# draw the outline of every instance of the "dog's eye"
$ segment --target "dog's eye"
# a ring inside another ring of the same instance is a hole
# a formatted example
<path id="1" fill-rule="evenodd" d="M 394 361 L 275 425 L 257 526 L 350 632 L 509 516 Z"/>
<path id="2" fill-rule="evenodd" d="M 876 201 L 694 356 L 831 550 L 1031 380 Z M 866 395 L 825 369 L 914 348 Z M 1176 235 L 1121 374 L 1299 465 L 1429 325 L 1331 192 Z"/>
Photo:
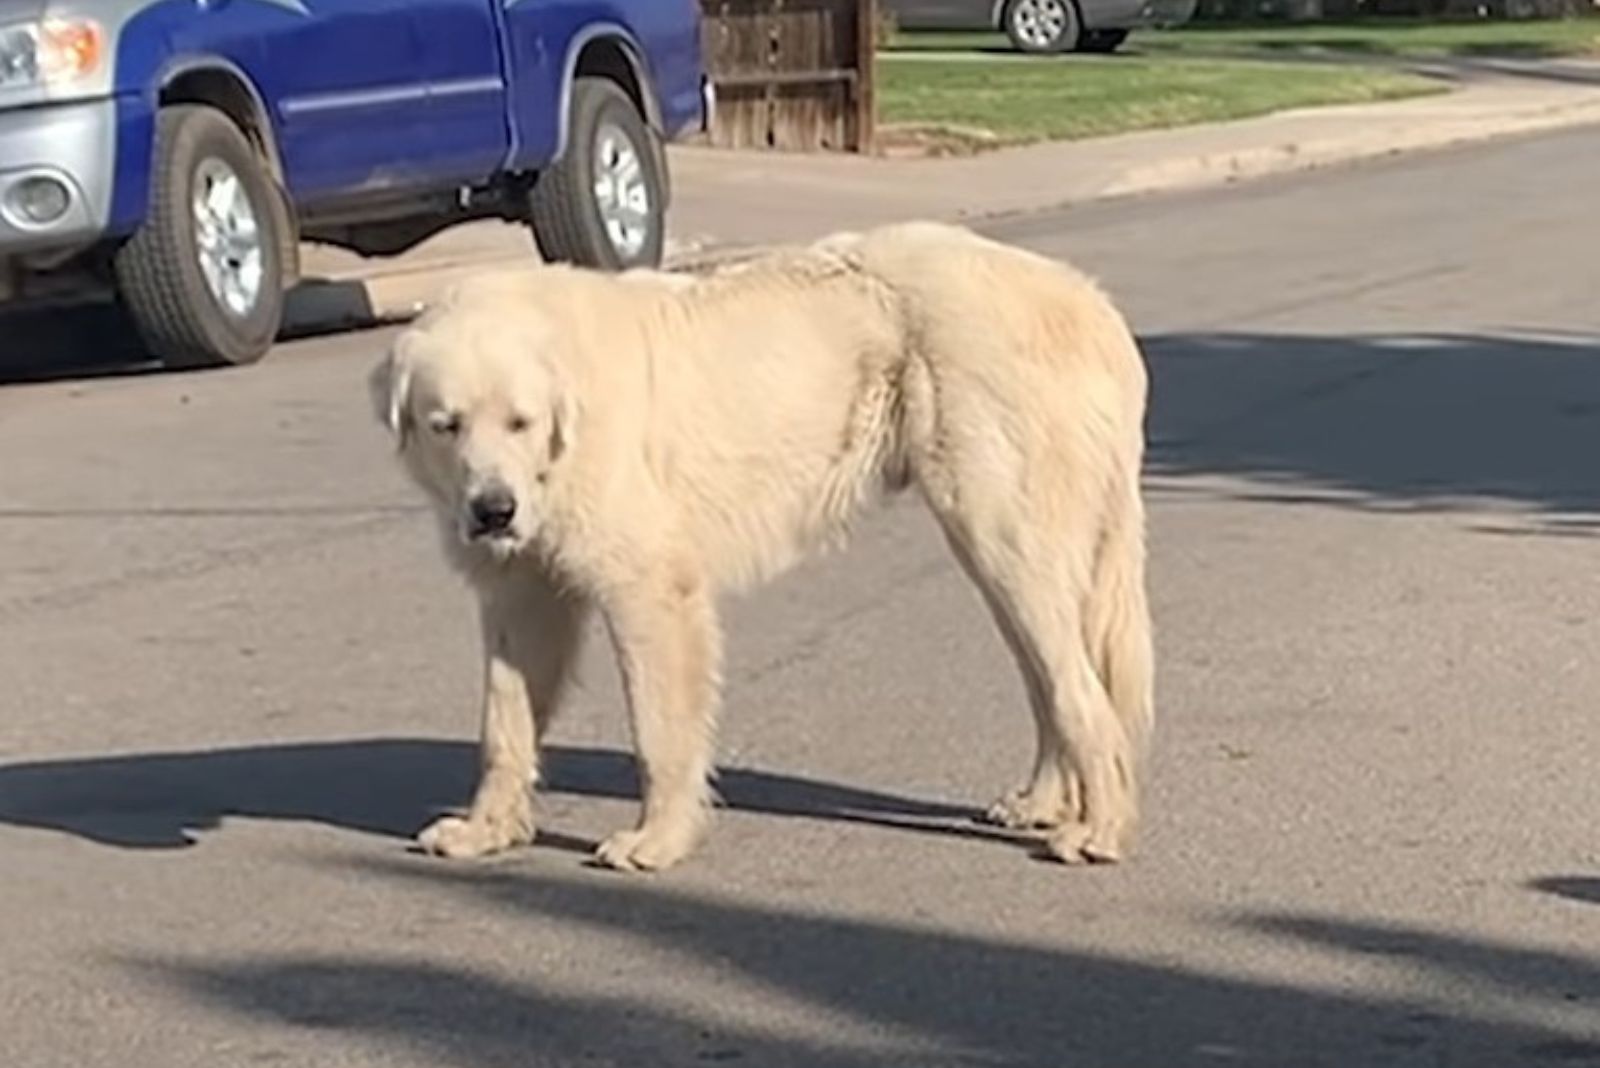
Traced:
<path id="1" fill-rule="evenodd" d="M 458 413 L 446 412 L 434 412 L 429 419 L 430 427 L 436 433 L 447 436 L 453 436 L 459 432 L 461 425 L 461 418 Z"/>
<path id="2" fill-rule="evenodd" d="M 509 419 L 507 425 L 510 432 L 515 434 L 524 432 L 528 429 L 530 424 L 527 417 L 519 414 L 515 414 Z"/>

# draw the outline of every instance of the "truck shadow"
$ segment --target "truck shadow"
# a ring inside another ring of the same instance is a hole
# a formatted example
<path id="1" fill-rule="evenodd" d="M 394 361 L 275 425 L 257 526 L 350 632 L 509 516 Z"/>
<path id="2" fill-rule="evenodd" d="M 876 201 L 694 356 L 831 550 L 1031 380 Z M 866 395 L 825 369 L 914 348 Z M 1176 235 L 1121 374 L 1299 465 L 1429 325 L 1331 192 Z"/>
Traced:
<path id="1" fill-rule="evenodd" d="M 70 304 L 0 312 L 0 385 L 95 379 L 167 372 L 165 365 L 142 344 L 126 314 L 109 298 Z M 280 343 L 380 326 L 365 286 L 356 281 L 306 278 L 288 294 Z"/>
<path id="2" fill-rule="evenodd" d="M 1551 876 L 1534 880 L 1528 884 L 1532 889 L 1571 901 L 1585 904 L 1600 905 L 1600 876 Z"/>

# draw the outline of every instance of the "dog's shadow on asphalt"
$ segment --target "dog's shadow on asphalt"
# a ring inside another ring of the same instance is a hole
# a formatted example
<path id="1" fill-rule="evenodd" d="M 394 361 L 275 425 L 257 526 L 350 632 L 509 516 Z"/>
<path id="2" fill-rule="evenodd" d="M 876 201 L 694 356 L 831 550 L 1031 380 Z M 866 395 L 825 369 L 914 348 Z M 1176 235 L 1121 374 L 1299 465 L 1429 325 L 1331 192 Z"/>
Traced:
<path id="1" fill-rule="evenodd" d="M 194 844 L 198 832 L 216 828 L 227 818 L 298 821 L 406 839 L 439 814 L 465 805 L 475 783 L 478 754 L 474 744 L 432 739 L 373 739 L 57 760 L 0 766 L 0 823 L 65 833 L 106 845 L 138 849 L 172 849 Z M 813 779 L 725 766 L 718 771 L 717 793 L 724 808 L 772 815 L 877 824 L 949 834 L 997 836 L 1002 832 L 974 825 L 975 809 L 913 799 Z M 551 746 L 544 751 L 542 793 L 633 800 L 640 794 L 632 755 L 616 750 Z"/>

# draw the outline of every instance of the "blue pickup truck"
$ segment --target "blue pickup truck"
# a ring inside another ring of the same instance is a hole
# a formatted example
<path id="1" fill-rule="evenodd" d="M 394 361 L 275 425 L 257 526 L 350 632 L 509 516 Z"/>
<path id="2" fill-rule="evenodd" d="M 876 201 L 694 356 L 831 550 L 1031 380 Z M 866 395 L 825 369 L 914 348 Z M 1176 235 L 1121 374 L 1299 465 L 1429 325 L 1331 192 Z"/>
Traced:
<path id="1" fill-rule="evenodd" d="M 0 0 L 0 306 L 110 286 L 153 352 L 174 367 L 237 364 L 259 360 L 280 330 L 286 290 L 296 282 L 301 241 L 335 244 L 372 257 L 398 254 L 450 225 L 481 217 L 526 222 L 544 258 L 615 270 L 660 262 L 670 187 L 664 142 L 708 126 L 714 97 L 701 63 L 699 0 Z"/>

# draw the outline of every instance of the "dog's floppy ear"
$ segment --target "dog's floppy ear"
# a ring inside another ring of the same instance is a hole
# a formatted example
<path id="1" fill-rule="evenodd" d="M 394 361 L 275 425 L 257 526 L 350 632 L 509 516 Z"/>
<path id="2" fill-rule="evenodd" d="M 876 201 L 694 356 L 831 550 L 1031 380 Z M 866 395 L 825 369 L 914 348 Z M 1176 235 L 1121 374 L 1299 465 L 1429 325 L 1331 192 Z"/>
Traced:
<path id="1" fill-rule="evenodd" d="M 368 385 L 375 416 L 395 435 L 398 445 L 403 446 L 410 430 L 409 397 L 412 375 L 411 363 L 398 343 L 378 363 L 369 374 Z"/>
<path id="2" fill-rule="evenodd" d="M 580 420 L 581 411 L 575 394 L 563 377 L 558 375 L 552 384 L 551 413 L 551 428 L 549 444 L 549 458 L 551 463 L 558 461 L 570 448 L 575 438 Z"/>

